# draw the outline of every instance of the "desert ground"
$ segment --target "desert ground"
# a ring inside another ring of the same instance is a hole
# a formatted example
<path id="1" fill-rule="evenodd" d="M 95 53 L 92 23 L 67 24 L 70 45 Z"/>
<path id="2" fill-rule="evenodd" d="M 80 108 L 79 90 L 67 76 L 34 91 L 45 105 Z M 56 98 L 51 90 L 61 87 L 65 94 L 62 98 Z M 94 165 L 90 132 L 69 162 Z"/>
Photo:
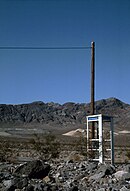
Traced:
<path id="1" fill-rule="evenodd" d="M 3 154 L 4 152 L 6 153 L 7 148 L 1 148 L 3 147 L 9 147 L 11 148 L 9 149 L 13 151 L 9 154 L 10 156 L 12 152 L 12 159 L 15 160 L 28 160 L 28 156 L 29 157 L 35 158 L 36 152 L 32 146 L 32 142 L 35 140 L 41 142 L 48 136 L 53 135 L 61 146 L 60 150 L 63 151 L 63 150 L 69 153 L 70 152 L 76 150 L 78 150 L 78 152 L 86 152 L 87 154 L 86 147 L 86 138 L 85 134 L 82 133 L 84 129 L 80 128 L 71 127 L 65 127 L 65 128 L 45 126 L 41 125 L 37 126 L 33 124 L 34 125 L 24 125 L 26 126 L 14 125 L 12 126 L 8 125 L 4 126 L 4 129 L 1 125 L 0 132 L 0 136 L 1 150 L 3 149 Z M 115 158 L 115 162 L 117 163 L 122 162 L 128 162 L 129 164 L 130 158 L 130 132 L 128 131 L 119 131 L 114 133 L 114 142 Z M 30 150 L 32 149 L 33 151 Z"/>

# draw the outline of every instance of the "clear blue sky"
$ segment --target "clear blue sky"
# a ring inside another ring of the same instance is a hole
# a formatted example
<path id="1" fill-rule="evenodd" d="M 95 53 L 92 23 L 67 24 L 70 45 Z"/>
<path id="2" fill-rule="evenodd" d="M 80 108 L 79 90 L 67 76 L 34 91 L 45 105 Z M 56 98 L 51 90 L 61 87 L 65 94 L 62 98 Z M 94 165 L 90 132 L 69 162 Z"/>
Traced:
<path id="1" fill-rule="evenodd" d="M 111 97 L 115 97 L 127 103 L 130 103 L 130 90 L 129 86 L 130 80 L 130 0 L 0 0 L 0 46 L 34 46 L 42 47 L 91 46 L 91 41 L 95 41 L 96 45 L 96 100 L 104 99 Z M 0 103 L 13 104 L 26 103 L 34 101 L 52 102 L 64 103 L 69 101 L 78 103 L 89 102 L 90 100 L 90 74 L 91 52 L 90 50 L 0 50 Z"/>

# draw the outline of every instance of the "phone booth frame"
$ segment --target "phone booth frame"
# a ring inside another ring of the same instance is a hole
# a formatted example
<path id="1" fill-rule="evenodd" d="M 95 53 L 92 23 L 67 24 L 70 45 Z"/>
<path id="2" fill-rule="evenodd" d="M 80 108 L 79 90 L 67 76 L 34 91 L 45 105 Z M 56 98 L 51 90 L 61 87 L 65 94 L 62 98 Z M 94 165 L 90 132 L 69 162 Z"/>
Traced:
<path id="1" fill-rule="evenodd" d="M 92 161 L 97 161 L 100 163 L 104 163 L 108 161 L 111 162 L 112 165 L 114 165 L 114 134 L 113 121 L 113 117 L 109 116 L 101 115 L 103 114 L 100 114 L 96 115 L 91 115 L 86 117 L 87 119 L 87 147 L 88 159 Z M 107 129 L 107 130 L 109 133 L 109 138 L 105 138 L 105 130 Z M 109 157 L 105 158 L 105 150 L 109 153 Z M 92 127 L 94 132 L 94 137 L 92 137 Z M 107 123 L 107 128 L 105 128 L 104 127 L 104 123 Z M 105 146 L 106 142 L 109 146 L 106 149 Z M 109 123 L 109 128 L 108 126 Z"/>

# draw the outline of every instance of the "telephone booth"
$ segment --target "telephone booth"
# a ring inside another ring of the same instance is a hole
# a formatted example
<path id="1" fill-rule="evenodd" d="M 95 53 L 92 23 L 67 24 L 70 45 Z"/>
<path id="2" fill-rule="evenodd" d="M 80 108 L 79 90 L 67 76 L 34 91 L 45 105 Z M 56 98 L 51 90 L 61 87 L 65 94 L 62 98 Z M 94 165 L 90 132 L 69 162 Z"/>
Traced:
<path id="1" fill-rule="evenodd" d="M 112 165 L 114 165 L 114 144 L 113 125 L 113 117 L 107 116 L 100 114 L 96 115 L 93 115 L 87 116 L 87 146 L 88 160 L 92 161 L 96 161 L 100 163 L 111 162 Z"/>

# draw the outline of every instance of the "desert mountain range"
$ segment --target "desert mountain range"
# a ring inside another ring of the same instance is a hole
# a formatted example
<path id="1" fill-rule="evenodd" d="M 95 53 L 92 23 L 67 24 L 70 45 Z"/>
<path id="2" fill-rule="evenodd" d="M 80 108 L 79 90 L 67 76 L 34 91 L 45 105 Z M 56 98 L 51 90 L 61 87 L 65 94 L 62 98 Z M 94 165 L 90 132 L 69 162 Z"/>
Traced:
<path id="1" fill-rule="evenodd" d="M 80 103 L 82 104 L 70 102 L 61 105 L 61 104 L 50 102 L 51 103 L 46 103 L 39 101 L 38 102 L 34 102 L 27 104 L 10 105 L 4 104 L 0 104 L 0 122 L 1 124 L 6 123 L 11 123 L 30 124 L 45 124 L 52 126 L 54 125 L 60 127 L 68 126 L 72 125 L 77 126 L 86 122 L 86 115 L 90 115 L 90 103 L 86 104 L 87 103 Z M 123 130 L 130 130 L 130 105 L 123 102 L 118 99 L 114 98 L 107 98 L 109 99 L 104 99 L 97 101 L 96 102 L 96 113 L 98 114 L 102 114 L 109 115 L 114 117 L 114 124 L 116 128 Z"/>

